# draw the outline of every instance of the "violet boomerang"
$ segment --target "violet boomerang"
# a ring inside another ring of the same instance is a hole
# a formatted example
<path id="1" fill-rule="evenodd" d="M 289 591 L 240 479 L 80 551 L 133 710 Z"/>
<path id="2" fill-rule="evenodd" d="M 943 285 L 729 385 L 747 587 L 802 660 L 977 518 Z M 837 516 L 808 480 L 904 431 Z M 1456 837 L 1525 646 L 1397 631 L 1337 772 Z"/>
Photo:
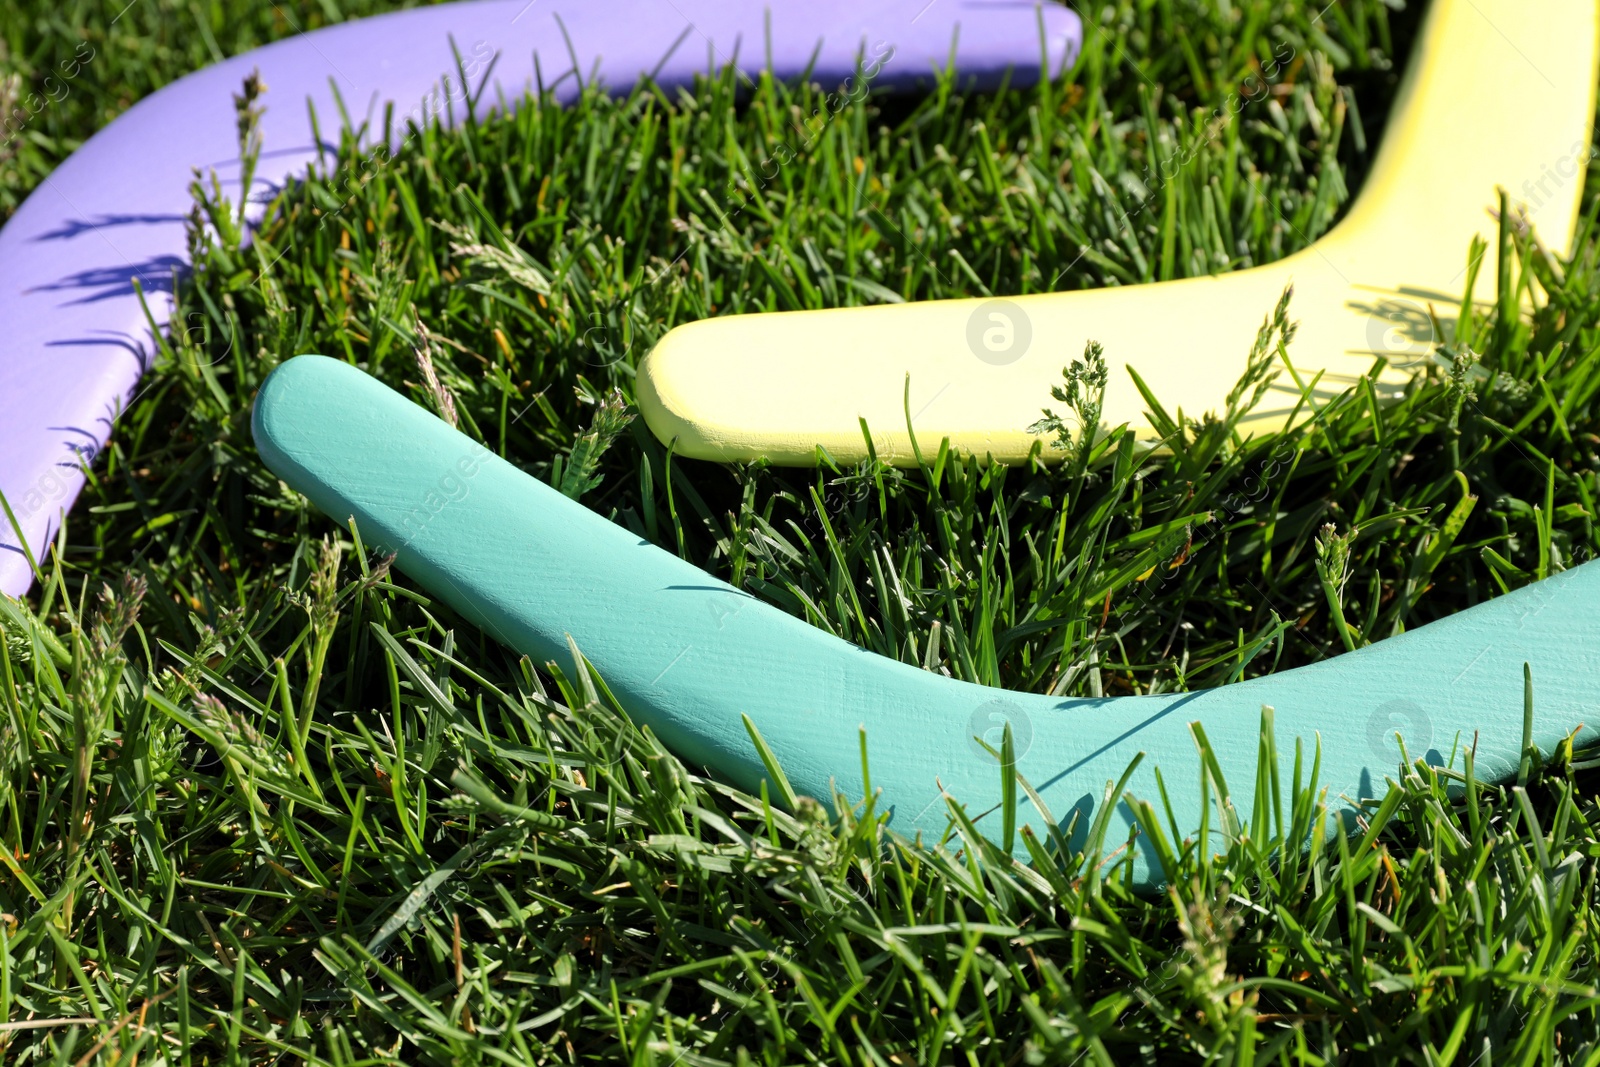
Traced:
<path id="1" fill-rule="evenodd" d="M 156 325 L 164 329 L 171 314 L 173 286 L 187 267 L 185 227 L 193 168 L 213 172 L 238 195 L 237 131 L 232 96 L 256 67 L 269 90 L 261 129 L 266 147 L 251 191 L 257 215 L 276 184 L 317 162 L 312 109 L 326 138 L 340 114 L 334 87 L 357 122 L 368 116 L 380 125 L 384 103 L 394 102 L 398 137 L 407 118 L 434 109 L 464 115 L 463 102 L 438 93 L 441 78 L 458 79 L 458 63 L 475 80 L 492 79 L 482 101 L 515 100 L 535 85 L 535 56 L 543 84 L 565 101 L 579 91 L 572 69 L 621 93 L 647 73 L 670 89 L 734 61 L 749 73 L 770 66 L 781 79 L 803 74 L 832 89 L 866 65 L 875 87 L 914 89 L 954 57 L 956 69 L 979 88 L 1034 82 L 1044 61 L 1051 76 L 1075 59 L 1082 34 L 1078 17 L 1059 5 L 997 0 L 789 0 L 768 5 L 720 0 L 477 0 L 380 16 L 321 29 L 257 49 L 185 77 L 140 102 L 92 138 L 40 184 L 0 234 L 0 486 L 37 560 L 83 485 L 82 468 L 101 451 L 154 353 L 150 325 L 132 280 L 137 277 Z M 0 512 L 0 592 L 21 596 L 32 582 L 28 559 Z"/>

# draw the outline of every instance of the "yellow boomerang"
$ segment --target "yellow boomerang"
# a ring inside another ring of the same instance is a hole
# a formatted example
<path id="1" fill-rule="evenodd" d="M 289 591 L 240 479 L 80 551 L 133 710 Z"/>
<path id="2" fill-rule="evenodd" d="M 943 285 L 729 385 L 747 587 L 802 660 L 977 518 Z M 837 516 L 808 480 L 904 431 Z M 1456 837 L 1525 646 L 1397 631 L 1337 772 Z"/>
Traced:
<path id="1" fill-rule="evenodd" d="M 1429 352 L 1428 303 L 1447 321 L 1464 296 L 1468 250 L 1474 234 L 1492 239 L 1499 188 L 1526 211 L 1542 243 L 1559 253 L 1571 246 L 1588 159 L 1600 47 L 1600 13 L 1595 0 L 1433 0 L 1369 178 L 1344 219 L 1317 242 L 1279 262 L 1226 275 L 1069 293 L 733 316 L 693 322 L 670 331 L 639 366 L 636 400 L 654 434 L 689 457 L 808 465 L 820 444 L 839 460 L 855 461 L 867 455 L 859 420 L 865 418 L 880 458 L 913 465 L 905 389 L 918 442 L 1013 462 L 1025 458 L 1038 438 L 1028 433 L 1067 362 L 1091 340 L 1101 342 L 1112 365 L 1131 364 L 1167 408 L 1193 415 L 1221 409 L 1261 323 L 1288 284 L 1295 286 L 1292 314 L 1301 324 L 1290 358 L 1304 381 L 1322 371 L 1319 393 L 1337 394 L 1370 372 L 1379 356 L 1390 361 L 1378 380 L 1381 395 L 1398 392 Z M 1102 418 L 1155 436 L 1131 376 L 1112 374 Z M 1281 429 L 1301 394 L 1284 374 L 1244 426 L 1256 433 Z M 1493 299 L 1497 274 L 1490 262 L 1479 275 L 1474 300 Z"/>

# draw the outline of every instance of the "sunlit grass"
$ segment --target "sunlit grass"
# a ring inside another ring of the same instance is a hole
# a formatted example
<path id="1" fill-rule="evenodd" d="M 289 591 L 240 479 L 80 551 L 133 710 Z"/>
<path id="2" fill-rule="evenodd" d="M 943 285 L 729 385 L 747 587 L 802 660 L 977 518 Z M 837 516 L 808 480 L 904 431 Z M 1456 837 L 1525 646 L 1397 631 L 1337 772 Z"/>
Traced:
<path id="1" fill-rule="evenodd" d="M 987 467 L 926 442 L 922 468 L 720 466 L 671 456 L 630 411 L 633 366 L 669 327 L 712 314 L 1130 283 L 1249 266 L 1302 248 L 1335 220 L 1371 157 L 1409 26 L 1374 0 L 1322 4 L 1124 2 L 1098 15 L 1077 71 L 1035 91 L 857 102 L 817 130 L 813 89 L 765 83 L 741 98 L 731 77 L 680 95 L 651 89 L 420 132 L 390 161 L 345 144 L 327 176 L 288 188 L 249 243 L 227 235 L 230 206 L 212 203 L 175 336 L 112 441 L 34 595 L 0 606 L 0 1058 L 9 1063 L 742 1063 L 1595 1062 L 1597 996 L 1595 868 L 1600 822 L 1583 753 L 1532 753 L 1518 782 L 1485 784 L 1467 763 L 1403 767 L 1351 837 L 1306 837 L 1323 824 L 1313 748 L 1262 729 L 1262 753 L 1295 788 L 1292 811 L 1269 814 L 1245 796 L 1219 854 L 1169 840 L 1170 893 L 1144 900 L 1127 889 L 1129 847 L 1096 824 L 1080 857 L 1030 838 L 1038 862 L 1018 865 L 977 833 L 957 802 L 946 841 L 904 842 L 879 811 L 739 792 L 682 763 L 628 719 L 584 666 L 522 662 L 374 557 L 264 469 L 249 438 L 249 401 L 270 368 L 300 351 L 347 358 L 442 414 L 489 447 L 636 533 L 816 625 L 883 654 L 972 681 L 1071 695 L 1145 693 L 1226 684 L 1377 641 L 1591 558 L 1596 545 L 1600 296 L 1592 227 L 1573 261 L 1555 261 L 1508 221 L 1483 269 L 1501 271 L 1500 304 L 1467 314 L 1425 378 L 1389 408 L 1356 389 L 1289 436 L 1243 441 L 1229 417 L 1169 426 L 1171 455 L 1142 452 L 1114 428 L 1057 466 Z M 91 107 L 72 97 L 0 183 L 15 196 L 118 105 L 209 57 L 208 32 L 227 52 L 293 29 L 273 4 L 230 13 L 152 1 L 119 21 L 38 6 L 0 28 L 11 57 L 71 54 L 77 18 L 106 49 Z M 1296 58 L 1229 123 L 1207 117 L 1285 47 Z M 1522 314 L 1517 296 L 1538 282 L 1541 310 Z"/>

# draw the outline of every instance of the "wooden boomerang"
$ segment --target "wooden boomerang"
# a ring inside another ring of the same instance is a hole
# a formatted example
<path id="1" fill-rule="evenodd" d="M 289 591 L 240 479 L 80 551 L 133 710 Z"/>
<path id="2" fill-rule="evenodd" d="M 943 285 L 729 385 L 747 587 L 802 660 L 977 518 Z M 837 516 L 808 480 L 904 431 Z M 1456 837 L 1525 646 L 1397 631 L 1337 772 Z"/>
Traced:
<path id="1" fill-rule="evenodd" d="M 1548 750 L 1582 723 L 1596 723 L 1594 677 L 1600 669 L 1600 563 L 1591 563 L 1365 649 L 1267 678 L 1187 694 L 1068 700 L 979 686 L 901 664 L 836 638 L 704 573 L 541 483 L 354 367 L 322 356 L 299 356 L 276 368 L 257 394 L 253 434 L 266 465 L 335 520 L 355 519 L 366 544 L 397 553 L 396 566 L 500 641 L 540 663 L 569 660 L 569 633 L 629 712 L 686 759 L 712 768 L 746 789 L 755 789 L 765 771 L 740 716 L 750 715 L 799 793 L 830 800 L 832 786 L 860 799 L 859 726 L 868 732 L 871 778 L 900 833 L 938 838 L 948 822 L 939 784 L 976 815 L 1001 801 L 1001 770 L 975 736 L 998 748 L 1004 722 L 1012 725 L 1020 772 L 1063 827 L 1077 817 L 1071 847 L 1081 847 L 1092 819 L 1108 819 L 1110 843 L 1124 841 L 1134 816 L 1125 799 L 1103 812 L 1109 786 L 1139 753 L 1148 753 L 1126 786 L 1133 796 L 1159 804 L 1154 768 L 1161 766 L 1179 836 L 1202 827 L 1198 756 L 1188 723 L 1202 721 L 1233 797 L 1255 795 L 1260 708 L 1273 706 L 1280 751 L 1294 738 L 1320 746 L 1321 777 L 1334 808 L 1344 811 L 1382 794 L 1400 759 L 1392 731 L 1402 728 L 1412 756 L 1439 763 L 1475 742 L 1477 771 L 1486 779 L 1514 774 L 1522 747 L 1524 661 L 1537 683 L 1533 740 Z M 1144 828 L 1134 859 L 1136 882 L 1149 889 L 1165 880 Z M 1045 838 L 1045 818 L 1023 798 L 1017 820 Z M 999 814 L 977 824 L 993 839 L 1001 834 Z M 1288 809 L 1290 772 L 1274 780 Z"/>
<path id="2" fill-rule="evenodd" d="M 261 128 L 265 149 L 248 196 L 256 219 L 282 182 L 320 163 L 346 106 L 371 142 L 384 135 L 385 105 L 394 103 L 395 145 L 407 137 L 407 122 L 467 118 L 462 80 L 483 92 L 478 115 L 503 103 L 515 106 L 541 69 L 546 93 L 565 102 L 585 79 L 627 93 L 645 73 L 669 91 L 733 62 L 749 77 L 769 67 L 780 80 L 808 75 L 831 93 L 864 69 L 873 87 L 904 90 L 923 85 L 952 58 L 963 82 L 990 89 L 1007 79 L 1031 85 L 1045 62 L 1053 72 L 1076 57 L 1081 30 L 1077 16 L 1062 7 L 1004 0 L 947 0 L 931 10 L 928 0 L 570 0 L 532 4 L 525 0 L 480 0 L 383 15 L 300 34 L 193 73 L 149 96 L 95 135 L 39 185 L 0 233 L 0 489 L 22 527 L 21 542 L 0 510 L 0 593 L 22 595 L 33 580 L 25 546 L 39 559 L 78 491 L 153 355 L 150 328 L 203 333 L 204 316 L 171 325 L 172 289 L 186 266 L 192 168 L 214 173 L 236 197 L 240 178 L 233 93 L 254 68 L 269 87 Z M 71 61 L 71 71 L 94 60 L 92 48 Z M 377 162 L 355 181 L 371 179 L 385 164 Z M 251 260 L 250 270 L 268 271 L 270 264 Z"/>
<path id="3" fill-rule="evenodd" d="M 1428 305 L 1445 317 L 1462 302 L 1469 244 L 1475 233 L 1492 234 L 1498 186 L 1526 209 L 1546 246 L 1561 252 L 1571 244 L 1589 151 L 1600 21 L 1594 0 L 1434 0 L 1371 173 L 1347 217 L 1313 245 L 1277 263 L 1220 276 L 1078 292 L 722 317 L 679 326 L 640 364 L 636 390 L 639 407 L 656 436 L 694 458 L 812 464 L 819 444 L 838 460 L 855 462 L 868 454 L 858 419 L 866 419 L 878 457 L 907 466 L 916 464 L 907 428 L 909 414 L 919 441 L 1009 462 L 1023 460 L 1039 439 L 1028 433 L 1066 364 L 1092 339 L 1101 342 L 1109 359 L 1133 366 L 1164 405 L 1194 415 L 1222 408 L 1261 322 L 1290 282 L 1296 287 L 1292 313 L 1302 324 L 1291 356 L 1303 382 L 1322 374 L 1316 394 L 1327 399 L 1347 390 L 1383 356 L 1390 363 L 1377 382 L 1380 396 L 1394 396 L 1432 349 Z M 1130 424 L 1145 440 L 1155 437 L 1132 377 L 1118 374 L 1109 383 L 1103 415 L 1106 425 Z M 1302 393 L 1286 373 L 1244 426 L 1259 433 L 1284 427 Z M 1495 270 L 1480 272 L 1475 298 L 1493 298 Z"/>

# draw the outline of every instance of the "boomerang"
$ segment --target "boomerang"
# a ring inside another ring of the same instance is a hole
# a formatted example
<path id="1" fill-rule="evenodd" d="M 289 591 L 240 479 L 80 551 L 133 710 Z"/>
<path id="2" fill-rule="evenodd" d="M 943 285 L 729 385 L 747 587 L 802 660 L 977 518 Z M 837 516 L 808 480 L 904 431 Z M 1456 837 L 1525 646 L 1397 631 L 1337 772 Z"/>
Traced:
<path id="1" fill-rule="evenodd" d="M 769 26 L 764 5 L 723 0 L 573 0 L 558 4 L 503 0 L 430 7 L 337 25 L 272 44 L 189 75 L 143 100 L 84 144 L 33 192 L 0 234 L 0 485 L 37 560 L 152 360 L 151 331 L 169 327 L 175 279 L 187 270 L 185 222 L 191 208 L 192 168 L 216 173 L 237 197 L 240 178 L 234 93 L 254 68 L 269 88 L 261 130 L 266 148 L 249 194 L 255 219 L 283 182 L 315 166 L 334 146 L 318 140 L 313 113 L 329 132 L 346 107 L 381 128 L 385 103 L 395 104 L 395 144 L 406 135 L 406 122 L 467 116 L 463 74 L 475 92 L 493 73 L 478 114 L 539 88 L 569 102 L 586 80 L 628 91 L 647 73 L 669 91 L 734 62 L 747 76 L 769 68 L 782 80 L 804 75 L 831 91 L 864 71 L 870 78 L 850 84 L 905 90 L 924 84 L 952 59 L 964 82 L 992 89 L 1009 75 L 1015 84 L 1032 84 L 1044 63 L 1052 73 L 1075 58 L 1082 32 L 1077 16 L 1063 8 L 997 0 L 814 0 L 773 6 Z M 22 595 L 33 579 L 26 556 L 0 511 L 0 593 Z M 73 73 L 95 59 L 91 51 L 71 59 Z M 149 303 L 148 318 L 133 284 L 137 280 Z M 450 92 L 440 92 L 441 75 L 455 80 Z"/>
<path id="2" fill-rule="evenodd" d="M 681 755 L 752 791 L 768 775 L 741 717 L 752 719 L 798 793 L 831 801 L 835 786 L 858 802 L 862 792 L 858 727 L 867 730 L 871 781 L 897 832 L 938 840 L 947 825 L 946 794 L 977 815 L 1002 801 L 1001 767 L 976 738 L 998 749 L 1008 721 L 1018 756 L 1015 766 L 1060 825 L 1074 827 L 1070 847 L 1081 848 L 1109 790 L 1139 752 L 1149 755 L 1127 782 L 1127 794 L 1161 805 L 1153 768 L 1161 766 L 1178 836 L 1197 834 L 1204 821 L 1198 784 L 1202 766 L 1188 724 L 1202 721 L 1233 797 L 1255 792 L 1261 707 L 1273 706 L 1281 751 L 1292 737 L 1320 747 L 1321 775 L 1333 807 L 1347 812 L 1382 794 L 1400 759 L 1391 728 L 1403 724 L 1411 756 L 1441 764 L 1473 743 L 1480 777 L 1514 775 L 1522 752 L 1524 661 L 1536 682 L 1533 741 L 1547 750 L 1596 717 L 1593 678 L 1600 669 L 1600 563 L 1591 563 L 1353 653 L 1265 678 L 1192 693 L 1098 699 L 1061 699 L 974 685 L 890 660 L 821 631 L 661 550 L 533 478 L 363 372 L 338 360 L 308 355 L 289 360 L 271 373 L 257 396 L 251 426 L 268 468 L 339 523 L 353 518 L 366 544 L 396 555 L 395 566 L 505 645 L 540 662 L 570 662 L 569 634 L 631 715 Z M 1135 883 L 1149 889 L 1164 879 L 1145 830 L 1134 858 Z M 1124 798 L 1105 817 L 1113 844 L 1123 841 L 1136 818 Z M 1047 839 L 1046 817 L 1025 798 L 1016 820 Z M 1003 836 L 997 812 L 977 822 L 991 839 Z M 1287 812 L 1290 774 L 1278 782 Z"/>
<path id="3" fill-rule="evenodd" d="M 1301 383 L 1322 374 L 1313 397 L 1331 400 L 1387 359 L 1376 383 L 1380 397 L 1396 395 L 1431 352 L 1430 305 L 1448 323 L 1464 298 L 1467 254 L 1474 234 L 1494 238 L 1498 187 L 1525 209 L 1545 246 L 1561 253 L 1572 242 L 1590 147 L 1600 23 L 1595 0 L 1433 0 L 1371 171 L 1347 216 L 1319 241 L 1280 262 L 1224 275 L 1088 291 L 722 317 L 677 326 L 639 365 L 637 405 L 657 437 L 693 458 L 812 465 L 820 444 L 837 460 L 855 462 L 869 455 L 860 420 L 865 419 L 877 457 L 908 467 L 916 463 L 908 420 L 919 440 L 1006 462 L 1022 462 L 1040 439 L 1029 432 L 1067 363 L 1095 339 L 1111 359 L 1134 367 L 1164 405 L 1195 416 L 1222 408 L 1263 318 L 1291 281 L 1300 329 L 1291 355 Z M 1112 375 L 1102 416 L 1106 426 L 1128 424 L 1147 441 L 1156 435 L 1131 376 Z M 1293 375 L 1285 374 L 1243 425 L 1258 433 L 1284 428 L 1303 395 Z M 1493 299 L 1496 271 L 1480 271 L 1474 299 Z"/>

